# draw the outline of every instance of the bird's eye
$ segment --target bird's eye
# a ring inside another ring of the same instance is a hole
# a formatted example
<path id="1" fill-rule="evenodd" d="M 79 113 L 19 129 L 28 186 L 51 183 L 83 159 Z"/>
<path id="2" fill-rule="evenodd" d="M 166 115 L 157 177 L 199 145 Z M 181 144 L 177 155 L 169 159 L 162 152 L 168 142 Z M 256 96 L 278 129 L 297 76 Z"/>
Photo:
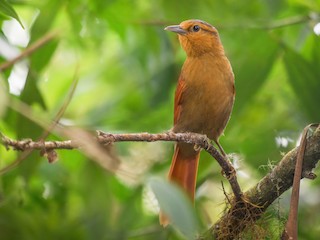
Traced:
<path id="1" fill-rule="evenodd" d="M 192 29 L 194 32 L 198 32 L 200 30 L 200 26 L 198 25 L 194 25 Z"/>

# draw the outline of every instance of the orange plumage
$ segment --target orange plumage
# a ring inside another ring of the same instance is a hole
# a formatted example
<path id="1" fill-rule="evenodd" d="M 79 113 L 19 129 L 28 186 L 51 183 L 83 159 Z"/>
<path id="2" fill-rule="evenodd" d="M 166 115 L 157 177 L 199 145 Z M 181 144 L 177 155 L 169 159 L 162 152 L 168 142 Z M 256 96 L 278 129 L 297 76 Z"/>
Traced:
<path id="1" fill-rule="evenodd" d="M 174 123 L 173 132 L 192 132 L 205 134 L 217 144 L 222 154 L 225 155 L 224 151 L 219 143 L 219 138 L 226 126 L 230 116 L 233 106 L 235 93 L 234 82 L 234 77 L 230 63 L 225 54 L 216 28 L 205 22 L 200 20 L 188 20 L 177 25 L 169 26 L 164 29 L 178 34 L 180 43 L 187 56 L 181 71 L 176 90 L 174 102 Z M 195 192 L 198 164 L 200 152 L 194 148 L 194 145 L 185 143 L 176 143 L 175 149 L 168 178 L 180 185 L 188 194 L 193 202 Z M 160 223 L 165 226 L 170 222 L 165 215 L 160 214 Z"/>

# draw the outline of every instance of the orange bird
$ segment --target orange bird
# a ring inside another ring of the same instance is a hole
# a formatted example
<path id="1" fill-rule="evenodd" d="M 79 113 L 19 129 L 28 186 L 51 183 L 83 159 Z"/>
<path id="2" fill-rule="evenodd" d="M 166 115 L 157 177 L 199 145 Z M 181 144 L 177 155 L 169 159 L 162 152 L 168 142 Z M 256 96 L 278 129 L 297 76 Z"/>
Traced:
<path id="1" fill-rule="evenodd" d="M 186 132 L 192 132 L 204 134 L 215 142 L 224 156 L 225 154 L 219 142 L 219 138 L 223 132 L 230 117 L 234 102 L 235 97 L 234 76 L 229 60 L 226 56 L 216 28 L 201 20 L 187 20 L 179 24 L 166 27 L 165 30 L 177 33 L 182 47 L 186 53 L 187 57 L 183 65 L 176 89 L 174 103 L 174 125 L 172 131 L 177 133 Z M 200 155 L 200 151 L 192 144 L 182 143 L 176 143 L 169 174 L 169 179 L 180 185 L 188 194 L 193 202 L 194 200 L 198 164 Z M 165 226 L 169 223 L 168 217 L 160 213 L 160 223 Z"/>

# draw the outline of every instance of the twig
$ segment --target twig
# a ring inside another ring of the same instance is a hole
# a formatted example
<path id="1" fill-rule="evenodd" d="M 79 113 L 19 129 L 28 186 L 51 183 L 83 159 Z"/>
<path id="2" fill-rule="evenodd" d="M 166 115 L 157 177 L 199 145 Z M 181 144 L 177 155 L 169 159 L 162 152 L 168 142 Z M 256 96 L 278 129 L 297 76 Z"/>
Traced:
<path id="1" fill-rule="evenodd" d="M 43 126 L 45 130 L 43 132 L 39 138 L 38 137 L 38 141 L 39 141 L 46 138 L 49 134 L 56 126 L 63 115 L 69 104 L 70 103 L 76 88 L 78 81 L 77 72 L 78 68 L 77 68 L 73 79 L 72 84 L 65 100 L 53 119 L 52 123 L 44 124 L 48 126 L 47 127 Z M 24 151 L 23 154 L 19 155 L 13 162 L 4 167 L 0 169 L 0 175 L 1 175 L 11 170 L 17 166 L 22 162 L 31 154 L 32 150 L 32 148 L 29 149 Z M 24 112 L 28 109 L 27 105 L 24 105 L 24 107 L 18 109 L 24 110 L 19 112 Z M 26 113 L 25 116 L 29 118 L 32 118 L 31 110 L 30 113 Z M 13 104 L 12 101 L 11 104 Z"/>
<path id="2" fill-rule="evenodd" d="M 108 144 L 113 142 L 134 141 L 144 141 L 148 142 L 161 141 L 173 141 L 190 143 L 195 144 L 204 149 L 212 156 L 216 159 L 224 172 L 227 178 L 231 185 L 234 194 L 237 200 L 240 200 L 242 195 L 241 189 L 236 177 L 235 171 L 231 163 L 219 153 L 215 147 L 209 142 L 207 137 L 203 135 L 194 133 L 177 133 L 169 132 L 156 134 L 144 133 L 120 134 L 114 134 L 106 133 L 99 131 L 96 133 L 98 134 L 97 139 L 100 144 Z M 46 149 L 50 150 L 55 149 L 72 149 L 81 147 L 80 143 L 74 140 L 62 141 L 32 141 L 31 139 L 23 140 L 13 140 L 9 138 L 2 135 L 2 144 L 8 147 L 12 147 L 16 150 L 25 151 L 23 150 L 34 149 L 41 150 Z"/>
<path id="3" fill-rule="evenodd" d="M 27 48 L 19 55 L 13 59 L 8 61 L 1 64 L 0 65 L 0 72 L 10 67 L 19 61 L 30 55 L 45 44 L 50 41 L 58 35 L 58 33 L 56 32 L 49 32 L 49 33 L 45 35 L 41 38 L 39 39 Z"/>
<path id="4" fill-rule="evenodd" d="M 312 18 L 310 15 L 305 15 L 303 16 L 295 16 L 283 19 L 278 20 L 270 23 L 265 26 L 261 26 L 261 28 L 268 29 L 275 29 L 290 26 L 299 24 L 307 22 L 313 19 Z"/>
<path id="5" fill-rule="evenodd" d="M 242 197 L 242 192 L 236 176 L 235 170 L 229 160 L 220 154 L 216 148 L 209 142 L 207 137 L 204 135 L 193 133 L 176 133 L 170 132 L 159 134 L 140 133 L 138 134 L 111 134 L 100 132 L 98 132 L 98 137 L 100 141 L 112 142 L 125 141 L 146 141 L 150 142 L 155 141 L 173 141 L 191 143 L 196 145 L 202 148 L 206 151 L 213 157 L 217 160 L 230 184 L 233 192 L 237 201 L 241 201 Z"/>
<path id="6" fill-rule="evenodd" d="M 320 16 L 313 14 L 315 15 L 303 15 L 293 16 L 286 18 L 272 21 L 268 22 L 264 21 L 253 21 L 241 23 L 227 24 L 220 25 L 216 25 L 217 28 L 222 29 L 239 29 L 268 30 L 272 30 L 296 25 L 306 23 L 311 21 L 315 21 L 315 22 L 319 21 Z"/>
<path id="7" fill-rule="evenodd" d="M 232 204 L 230 199 L 229 198 L 229 197 L 226 191 L 222 180 L 221 183 L 221 184 L 223 192 L 229 205 L 231 205 Z"/>
<path id="8" fill-rule="evenodd" d="M 30 139 L 18 140 L 14 140 L 5 136 L 2 133 L 1 138 L 1 144 L 3 144 L 9 150 L 11 146 L 14 150 L 20 151 L 33 150 L 40 150 L 47 149 L 45 150 L 56 149 L 71 149 L 80 148 L 79 144 L 74 141 L 70 140 L 64 141 L 33 141 Z"/>
<path id="9" fill-rule="evenodd" d="M 49 134 L 55 127 L 57 125 L 64 114 L 72 99 L 74 95 L 74 93 L 78 84 L 79 79 L 78 74 L 79 67 L 77 64 L 77 67 L 76 67 L 73 79 L 66 97 L 55 116 L 53 119 L 52 123 L 48 127 L 45 132 L 41 135 L 40 139 L 45 139 Z"/>

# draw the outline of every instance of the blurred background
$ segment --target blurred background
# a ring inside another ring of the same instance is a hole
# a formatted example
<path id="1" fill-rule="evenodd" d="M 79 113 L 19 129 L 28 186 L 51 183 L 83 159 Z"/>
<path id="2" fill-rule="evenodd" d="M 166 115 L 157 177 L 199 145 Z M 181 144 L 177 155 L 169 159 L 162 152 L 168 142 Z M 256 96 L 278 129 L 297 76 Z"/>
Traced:
<path id="1" fill-rule="evenodd" d="M 145 132 L 157 133 L 166 131 L 172 127 L 173 117 L 173 98 L 175 86 L 185 55 L 180 47 L 176 35 L 162 30 L 165 26 L 193 18 L 205 20 L 218 28 L 228 57 L 232 64 L 235 75 L 237 95 L 233 113 L 221 142 L 238 169 L 238 177 L 244 191 L 257 183 L 281 158 L 283 154 L 297 145 L 301 131 L 308 123 L 320 121 L 320 0 L 200 1 L 145 1 L 111 0 L 107 1 L 87 0 L 40 0 L 0 0 L 0 70 L 0 132 L 14 139 L 39 138 L 62 140 L 73 136 L 55 130 L 46 135 L 46 129 L 54 119 L 63 125 L 91 131 L 98 130 L 114 133 Z M 183 235 L 173 227 L 163 230 L 158 223 L 158 207 L 152 189 L 163 183 L 159 180 L 150 187 L 150 179 L 155 177 L 165 180 L 173 151 L 173 143 L 117 143 L 108 155 L 111 161 L 120 162 L 118 170 L 108 168 L 93 155 L 77 150 L 57 150 L 59 161 L 51 164 L 37 152 L 21 153 L 0 148 L 0 239 L 184 239 Z M 218 164 L 207 153 L 202 153 L 198 178 L 198 187 L 196 195 L 196 216 L 198 233 L 203 232 L 222 215 L 225 206 L 224 190 L 230 192 L 227 181 L 222 177 Z M 300 239 L 317 239 L 320 234 L 320 215 L 316 213 L 320 206 L 319 179 L 314 181 L 302 180 L 299 233 Z M 278 239 L 287 215 L 290 194 L 286 193 L 271 206 L 261 224 L 266 233 L 263 239 Z M 3 64 L 20 55 L 22 60 L 10 65 Z"/>

